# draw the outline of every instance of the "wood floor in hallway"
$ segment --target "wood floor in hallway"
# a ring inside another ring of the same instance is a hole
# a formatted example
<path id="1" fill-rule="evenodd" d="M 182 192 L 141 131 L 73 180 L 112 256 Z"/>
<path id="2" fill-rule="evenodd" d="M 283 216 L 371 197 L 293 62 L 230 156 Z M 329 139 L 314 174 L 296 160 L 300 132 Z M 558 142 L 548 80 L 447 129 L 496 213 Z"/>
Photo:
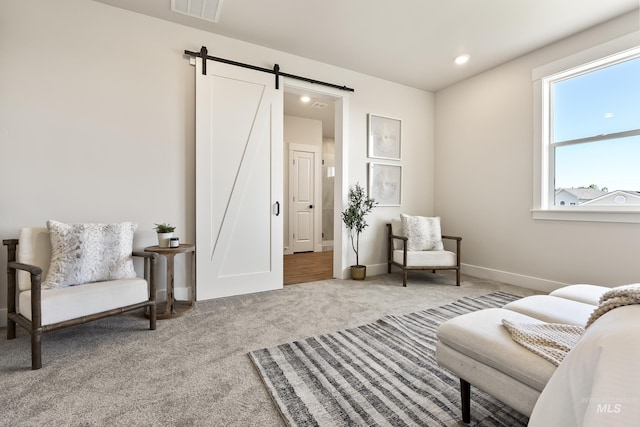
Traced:
<path id="1" fill-rule="evenodd" d="M 284 285 L 289 285 L 331 279 L 333 278 L 333 251 L 325 251 L 321 252 L 314 252 L 298 253 L 290 255 L 284 255 Z"/>

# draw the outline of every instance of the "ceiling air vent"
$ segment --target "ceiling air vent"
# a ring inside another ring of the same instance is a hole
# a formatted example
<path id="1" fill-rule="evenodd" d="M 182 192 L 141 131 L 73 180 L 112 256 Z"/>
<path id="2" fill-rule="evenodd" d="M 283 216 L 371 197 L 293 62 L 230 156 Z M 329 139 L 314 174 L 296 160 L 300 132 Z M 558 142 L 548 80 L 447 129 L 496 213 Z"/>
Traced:
<path id="1" fill-rule="evenodd" d="M 313 101 L 315 102 L 310 106 L 313 108 L 323 109 L 323 108 L 327 107 L 328 104 L 317 101 Z"/>
<path id="2" fill-rule="evenodd" d="M 218 22 L 218 21 L 223 0 L 171 0 L 171 7 L 172 11 L 208 21 L 213 22 Z"/>

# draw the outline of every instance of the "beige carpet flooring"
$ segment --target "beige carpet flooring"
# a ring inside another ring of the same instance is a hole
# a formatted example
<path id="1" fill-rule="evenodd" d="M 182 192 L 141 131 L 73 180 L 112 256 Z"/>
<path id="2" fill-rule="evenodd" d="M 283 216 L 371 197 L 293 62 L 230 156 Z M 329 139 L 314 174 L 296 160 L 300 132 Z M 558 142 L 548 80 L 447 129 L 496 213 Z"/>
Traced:
<path id="1" fill-rule="evenodd" d="M 18 339 L 6 341 L 6 328 L 0 329 L 0 425 L 29 426 L 278 426 L 284 425 L 246 353 L 251 351 L 371 322 L 387 314 L 404 314 L 449 303 L 463 296 L 473 297 L 500 290 L 524 296 L 536 292 L 500 283 L 463 276 L 462 287 L 455 287 L 452 273 L 411 273 L 408 288 L 402 288 L 400 274 L 373 276 L 363 282 L 331 280 L 288 286 L 281 290 L 201 302 L 192 311 L 179 318 L 158 321 L 157 331 L 150 331 L 141 312 L 118 316 L 45 334 L 43 338 L 43 369 L 30 371 L 29 335 L 18 327 Z"/>

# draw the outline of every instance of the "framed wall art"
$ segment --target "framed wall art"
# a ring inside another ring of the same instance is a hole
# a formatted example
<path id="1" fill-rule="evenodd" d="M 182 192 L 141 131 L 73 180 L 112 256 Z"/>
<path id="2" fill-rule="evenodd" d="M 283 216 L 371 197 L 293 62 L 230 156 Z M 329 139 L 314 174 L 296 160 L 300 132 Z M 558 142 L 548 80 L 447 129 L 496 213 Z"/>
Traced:
<path id="1" fill-rule="evenodd" d="M 380 116 L 372 114 L 368 114 L 368 157 L 373 158 L 396 160 L 401 160 L 401 120 L 397 119 Z"/>
<path id="2" fill-rule="evenodd" d="M 368 177 L 369 191 L 369 197 L 378 202 L 378 206 L 401 206 L 401 200 L 402 172 L 402 167 L 399 165 L 376 163 L 371 162 L 369 165 Z"/>

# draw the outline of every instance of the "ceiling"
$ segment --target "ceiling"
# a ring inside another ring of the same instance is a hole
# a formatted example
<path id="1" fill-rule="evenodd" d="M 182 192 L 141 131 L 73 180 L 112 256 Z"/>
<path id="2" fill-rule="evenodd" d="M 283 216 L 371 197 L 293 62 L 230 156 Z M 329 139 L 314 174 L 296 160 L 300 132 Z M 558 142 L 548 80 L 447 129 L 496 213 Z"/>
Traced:
<path id="1" fill-rule="evenodd" d="M 261 0 L 223 0 L 218 23 L 171 12 L 171 0 L 94 0 L 110 5 L 297 55 L 417 88 L 433 92 L 531 51 L 637 8 L 640 0 Z M 464 53 L 472 57 L 464 66 L 455 66 L 452 59 Z M 308 76 L 319 79 L 323 76 Z"/>
<path id="2" fill-rule="evenodd" d="M 307 93 L 312 98 L 307 102 L 301 101 L 301 94 L 290 92 L 284 92 L 284 114 L 294 116 L 318 120 L 322 122 L 322 129 L 323 137 L 328 138 L 334 138 L 335 128 L 335 104 L 333 100 L 322 97 L 316 93 Z"/>
<path id="3" fill-rule="evenodd" d="M 171 0 L 93 0 L 98 2 L 270 48 L 417 88 L 433 92 L 578 32 L 638 8 L 640 0 L 223 0 L 218 23 L 171 12 Z M 323 109 L 311 107 L 315 99 L 304 105 L 296 94 L 285 94 L 285 114 L 322 120 L 324 137 L 333 137 L 333 102 Z M 457 67 L 452 60 L 460 54 L 469 54 L 471 58 L 467 64 Z M 323 76 L 307 76 L 321 80 Z M 350 85 L 348 81 L 335 83 Z M 283 70 L 295 74 L 296 70 Z"/>

